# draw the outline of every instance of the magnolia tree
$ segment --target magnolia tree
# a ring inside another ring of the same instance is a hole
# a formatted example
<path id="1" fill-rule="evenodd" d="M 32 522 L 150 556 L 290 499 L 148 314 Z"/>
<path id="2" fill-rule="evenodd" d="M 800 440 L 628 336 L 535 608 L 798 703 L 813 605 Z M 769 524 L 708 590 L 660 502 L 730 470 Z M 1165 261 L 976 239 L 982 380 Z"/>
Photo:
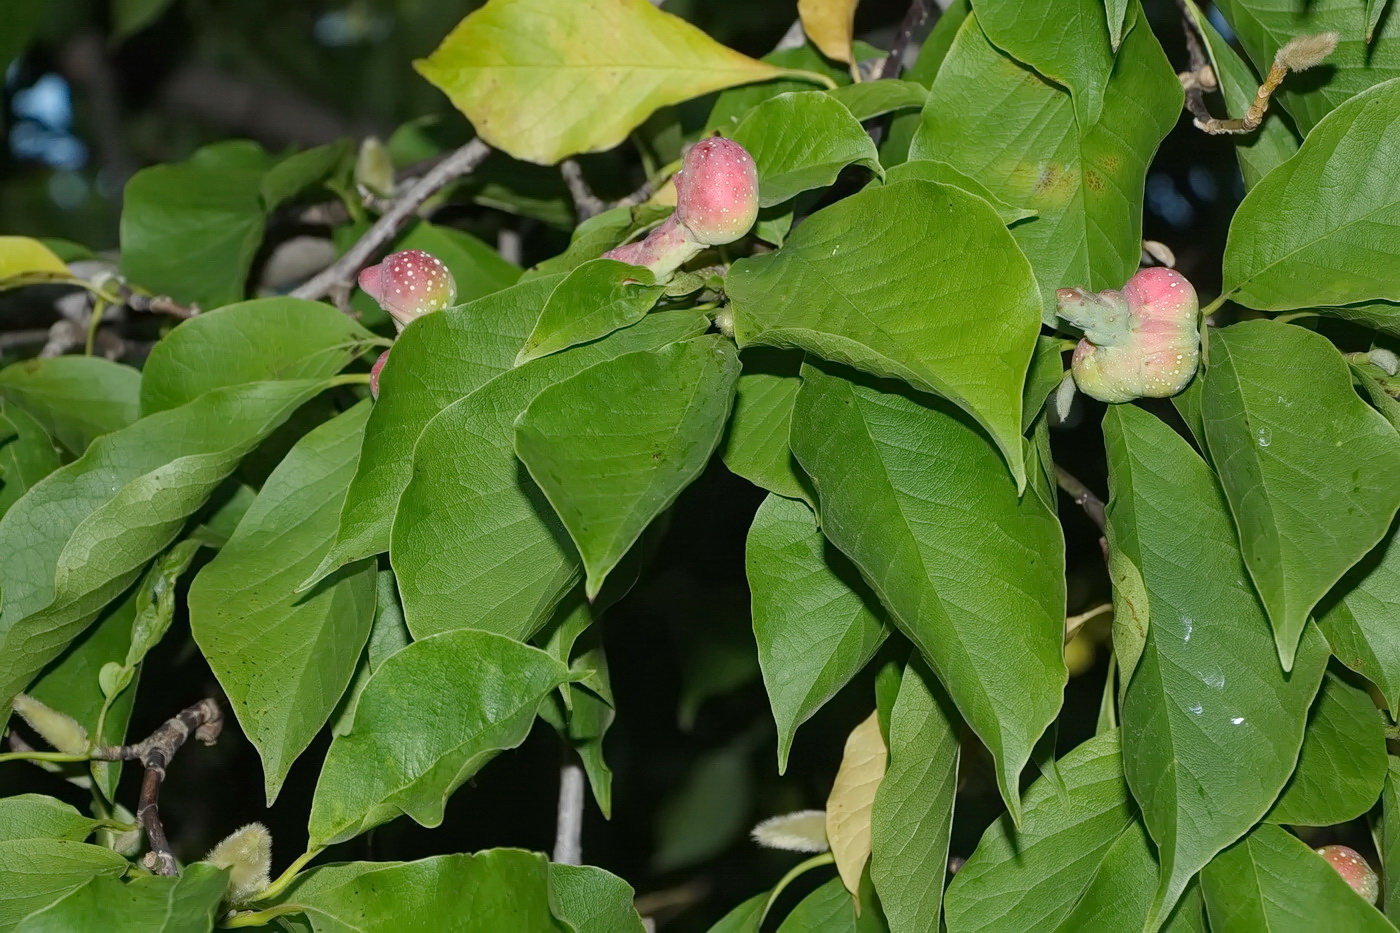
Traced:
<path id="1" fill-rule="evenodd" d="M 475 129 L 426 161 L 399 137 L 276 155 L 233 141 L 136 173 L 125 188 L 119 254 L 93 256 L 71 242 L 0 238 L 0 285 L 68 307 L 43 355 L 0 370 L 0 710 L 9 715 L 5 786 L 33 791 L 0 799 L 0 927 L 19 930 L 630 931 L 658 920 L 623 877 L 585 863 L 584 812 L 613 806 L 605 735 L 616 714 L 601 620 L 647 580 L 659 539 L 693 536 L 672 505 L 714 461 L 764 492 L 760 507 L 715 498 L 699 514 L 744 510 L 753 640 L 783 773 L 799 727 L 839 695 L 857 712 L 832 736 L 818 799 L 761 815 L 753 842 L 786 851 L 781 881 L 709 909 L 714 931 L 1387 930 L 1400 915 L 1399 833 L 1400 764 L 1386 752 L 1400 695 L 1400 377 L 1400 15 L 1383 0 L 1218 0 L 1208 16 L 1189 0 L 1148 13 L 1132 0 L 956 0 L 946 10 L 915 0 L 884 50 L 853 40 L 855 0 L 801 0 L 789 39 L 762 60 L 742 55 L 646 0 L 489 0 L 414 66 Z M 501 752 L 522 744 L 541 718 L 566 748 L 553 853 L 504 847 L 391 862 L 354 841 L 394 820 L 438 827 L 449 799 Z M 298 760 L 315 776 L 303 837 L 225 824 L 208 854 L 172 844 L 186 815 L 161 787 L 234 728 L 257 750 L 269 804 Z M 1142 239 L 1147 167 L 1179 121 L 1197 152 L 1234 152 L 1242 184 L 1222 253 Z M 509 221 L 494 246 L 453 227 L 444 208 L 499 217 L 511 178 L 554 165 L 571 194 L 568 248 L 532 256 Z M 287 207 L 317 211 L 340 257 L 282 295 L 257 295 L 265 227 Z M 149 735 L 128 734 L 135 692 L 196 650 L 218 681 L 215 696 L 170 698 Z M 139 317 L 159 326 L 138 368 L 95 354 L 115 325 Z M 577 156 L 604 150 L 639 189 L 619 202 L 599 198 Z M 1082 538 L 1109 604 L 1067 586 L 1065 531 Z M 493 159 L 495 195 L 472 179 Z M 1094 700 L 1068 707 L 1066 684 Z"/>

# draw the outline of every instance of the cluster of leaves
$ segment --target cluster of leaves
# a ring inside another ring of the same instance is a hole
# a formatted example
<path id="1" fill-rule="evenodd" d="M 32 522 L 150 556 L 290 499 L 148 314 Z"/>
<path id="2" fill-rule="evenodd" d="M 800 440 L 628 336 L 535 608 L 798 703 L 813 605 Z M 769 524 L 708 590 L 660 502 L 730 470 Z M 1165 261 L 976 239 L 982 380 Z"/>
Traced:
<path id="1" fill-rule="evenodd" d="M 1065 375 L 1053 304 L 1056 287 L 1117 288 L 1139 267 L 1145 170 L 1182 111 L 1182 89 L 1138 2 L 983 0 L 947 10 L 906 80 L 863 80 L 845 4 L 802 4 L 815 47 L 749 60 L 643 0 L 491 0 L 419 65 L 496 149 L 540 164 L 615 145 L 660 108 L 719 90 L 705 127 L 740 141 L 758 163 L 761 213 L 749 244 L 664 284 L 599 255 L 664 217 L 668 193 L 585 220 L 565 252 L 523 271 L 471 236 L 420 220 L 395 243 L 440 255 L 458 282 L 461 305 L 414 320 L 397 339 L 372 403 L 363 371 L 388 341 L 330 305 L 281 296 L 241 301 L 269 211 L 311 187 L 353 196 L 353 158 L 342 145 L 277 158 L 243 142 L 208 147 L 183 164 L 142 170 L 127 187 L 121 271 L 135 285 L 206 308 L 159 340 L 141 370 L 89 356 L 31 360 L 1 370 L 0 713 L 24 690 L 73 716 L 101 743 L 122 743 L 143 657 L 169 626 L 175 583 L 205 547 L 187 598 L 192 634 L 262 762 L 268 803 L 321 730 L 332 731 L 308 819 L 307 858 L 401 816 L 435 827 L 451 794 L 543 717 L 575 749 L 604 814 L 613 793 L 602 744 L 614 707 L 597 622 L 642 573 L 650 529 L 714 457 L 769 494 L 753 519 L 746 555 L 757 649 L 785 767 L 796 730 L 885 650 L 907 659 L 879 677 L 875 714 L 852 735 L 826 823 L 837 873 L 782 920 L 782 931 L 1107 929 L 1258 930 L 1321 915 L 1358 931 L 1392 926 L 1285 827 L 1335 826 L 1384 806 L 1381 859 L 1399 858 L 1400 765 L 1387 756 L 1382 711 L 1400 704 L 1400 408 L 1393 366 L 1365 351 L 1400 336 L 1400 180 L 1400 18 L 1345 0 L 1220 2 L 1249 59 L 1198 18 L 1227 108 L 1237 112 L 1287 39 L 1334 28 L 1343 37 L 1322 81 L 1284 87 L 1278 116 L 1236 146 L 1248 192 L 1232 221 L 1217 309 L 1236 307 L 1241 323 L 1203 330 L 1208 361 L 1188 390 L 1168 405 L 1104 410 L 1113 660 L 1095 736 L 1057 761 L 1052 750 L 1066 682 L 1066 577 L 1047 399 Z M 605 871 L 499 849 L 406 862 L 333 863 L 286 875 L 229 922 L 302 929 L 640 930 L 628 884 Z M 177 878 L 149 877 L 103 841 L 131 822 L 115 798 L 116 765 L 92 764 L 93 818 L 47 797 L 0 800 L 0 926 L 38 928 L 209 929 L 226 893 L 222 869 L 195 863 Z M 945 890 L 943 884 L 964 732 L 985 747 L 1006 810 Z M 0 242 L 0 286 L 69 280 L 69 269 L 41 243 L 13 238 Z M 778 891 L 742 903 L 716 930 L 758 931 Z M 878 146 L 861 122 L 894 115 Z M 1400 917 L 1391 877 L 1384 906 Z"/>

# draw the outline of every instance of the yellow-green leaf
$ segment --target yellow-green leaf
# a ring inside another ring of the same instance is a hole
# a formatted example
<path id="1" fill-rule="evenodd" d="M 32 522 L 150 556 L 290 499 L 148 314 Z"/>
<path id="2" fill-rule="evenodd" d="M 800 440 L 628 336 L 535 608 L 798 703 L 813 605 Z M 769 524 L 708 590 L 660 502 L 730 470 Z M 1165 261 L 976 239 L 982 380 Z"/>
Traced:
<path id="1" fill-rule="evenodd" d="M 0 236 L 0 287 L 21 283 L 10 283 L 5 281 L 20 276 L 28 277 L 38 275 L 46 277 L 54 275 L 67 278 L 71 276 L 67 267 L 51 250 L 38 241 L 27 237 L 13 236 Z"/>
<path id="2" fill-rule="evenodd" d="M 731 86 L 772 79 L 789 72 L 730 50 L 679 18 L 654 8 L 647 0 L 492 0 L 465 18 L 427 59 L 415 61 L 415 68 L 471 120 L 481 139 L 519 159 L 549 165 L 577 153 L 613 148 L 656 109 Z"/>
<path id="3" fill-rule="evenodd" d="M 855 11 L 859 0 L 798 0 L 798 11 L 804 30 L 811 41 L 827 58 L 846 63 L 851 62 Z"/>
<path id="4" fill-rule="evenodd" d="M 827 802 L 826 815 L 827 836 L 838 871 L 846 888 L 855 896 L 858 892 L 862 873 L 872 851 L 872 810 L 876 794 L 886 769 L 887 752 L 876 712 L 853 729 L 847 739 L 842 760 Z"/>

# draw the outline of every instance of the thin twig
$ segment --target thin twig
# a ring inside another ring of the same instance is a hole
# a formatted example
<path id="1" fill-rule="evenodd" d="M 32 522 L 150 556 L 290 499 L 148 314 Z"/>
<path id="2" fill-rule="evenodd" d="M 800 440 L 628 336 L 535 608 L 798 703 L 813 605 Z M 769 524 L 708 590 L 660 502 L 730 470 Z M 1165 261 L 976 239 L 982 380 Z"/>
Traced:
<path id="1" fill-rule="evenodd" d="M 1057 484 L 1061 490 L 1067 493 L 1095 524 L 1101 532 L 1106 532 L 1106 512 L 1104 502 L 1079 480 L 1058 464 L 1055 468 Z"/>
<path id="2" fill-rule="evenodd" d="M 560 782 L 557 811 L 556 838 L 553 853 L 553 861 L 560 864 L 578 865 L 582 863 L 581 852 L 581 840 L 584 803 L 584 771 L 572 749 L 564 749 L 565 759 L 560 769 Z"/>
<path id="3" fill-rule="evenodd" d="M 595 195 L 584 176 L 580 165 L 576 159 L 570 158 L 560 163 L 560 170 L 574 204 L 579 222 L 600 214 L 606 207 L 605 203 Z"/>
<path id="4" fill-rule="evenodd" d="M 356 275 L 366 262 L 390 241 L 419 207 L 443 187 L 475 169 L 492 150 L 479 139 L 473 139 L 433 167 L 407 191 L 395 198 L 393 204 L 339 260 L 292 292 L 293 297 L 315 300 L 331 295 L 338 305 L 344 305 Z"/>
<path id="5" fill-rule="evenodd" d="M 1204 50 L 1202 36 L 1189 5 L 1190 0 L 1177 0 L 1188 52 L 1189 70 L 1179 74 L 1185 97 L 1186 107 L 1194 119 L 1201 122 L 1214 120 L 1205 103 L 1204 95 L 1218 90 L 1218 80 Z"/>
<path id="6" fill-rule="evenodd" d="M 176 862 L 159 816 L 158 801 L 160 787 L 171 759 L 192 734 L 205 745 L 214 744 L 222 728 L 222 711 L 213 698 L 206 698 L 182 711 L 164 723 L 145 739 L 133 745 L 100 747 L 92 751 L 91 759 L 110 761 L 139 761 L 145 769 L 136 816 L 146 833 L 150 849 L 146 857 L 147 866 L 157 875 L 177 875 Z"/>
<path id="7" fill-rule="evenodd" d="M 924 24 L 930 13 L 930 0 L 911 0 L 910 4 L 895 36 L 894 40 L 877 76 L 878 79 L 897 78 L 903 68 L 905 54 L 915 32 Z"/>

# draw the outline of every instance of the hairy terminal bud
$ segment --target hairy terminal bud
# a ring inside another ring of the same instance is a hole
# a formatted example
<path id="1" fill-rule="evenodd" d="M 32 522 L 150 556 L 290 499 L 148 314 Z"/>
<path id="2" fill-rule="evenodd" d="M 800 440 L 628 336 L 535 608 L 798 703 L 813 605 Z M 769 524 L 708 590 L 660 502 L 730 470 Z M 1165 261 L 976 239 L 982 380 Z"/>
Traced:
<path id="1" fill-rule="evenodd" d="M 1093 293 L 1078 289 L 1058 290 L 1059 316 L 1082 330 L 1084 334 L 1073 355 L 1071 370 L 1079 390 L 1101 401 L 1116 403 L 1143 397 L 1166 398 L 1181 392 L 1195 375 L 1199 361 L 1198 301 L 1193 286 L 1174 269 L 1148 268 L 1136 273 L 1122 289 Z"/>
<path id="2" fill-rule="evenodd" d="M 438 258 L 422 250 L 407 250 L 390 254 L 380 264 L 363 268 L 358 277 L 359 286 L 393 317 L 399 332 L 417 317 L 456 304 L 456 287 L 452 274 Z"/>
<path id="3" fill-rule="evenodd" d="M 215 846 L 206 857 L 205 861 L 229 871 L 227 900 L 236 905 L 245 903 L 269 886 L 270 878 L 272 837 L 264 824 L 254 822 L 237 830 Z"/>
<path id="4" fill-rule="evenodd" d="M 89 748 L 89 737 L 85 728 L 70 716 L 54 709 L 26 694 L 20 693 L 13 699 L 13 708 L 26 722 L 37 733 L 56 750 L 67 754 L 78 755 L 85 754 Z"/>
<path id="5" fill-rule="evenodd" d="M 689 150 L 675 179 L 677 191 L 676 217 L 693 235 L 697 242 L 709 246 L 728 244 L 745 235 L 756 221 L 758 206 L 758 181 L 754 160 L 743 146 L 732 140 L 716 136 L 701 141 Z"/>
<path id="6" fill-rule="evenodd" d="M 757 824 L 751 832 L 751 838 L 758 844 L 767 848 L 803 852 L 823 852 L 830 848 L 826 834 L 826 812 L 822 810 L 804 810 L 772 817 Z"/>
<path id="7" fill-rule="evenodd" d="M 1379 896 L 1379 880 L 1377 874 L 1363 857 L 1352 848 L 1342 845 L 1328 845 L 1314 850 L 1320 855 L 1335 869 L 1357 894 L 1372 904 L 1377 903 Z"/>
<path id="8" fill-rule="evenodd" d="M 758 205 L 756 169 L 752 157 L 739 143 L 720 137 L 713 137 L 702 141 L 690 149 L 673 180 L 677 195 L 677 207 L 673 214 L 643 240 L 623 245 L 604 253 L 603 257 L 645 267 L 652 271 L 657 282 L 666 282 L 684 264 L 708 247 L 730 243 L 745 235 L 756 220 Z"/>

